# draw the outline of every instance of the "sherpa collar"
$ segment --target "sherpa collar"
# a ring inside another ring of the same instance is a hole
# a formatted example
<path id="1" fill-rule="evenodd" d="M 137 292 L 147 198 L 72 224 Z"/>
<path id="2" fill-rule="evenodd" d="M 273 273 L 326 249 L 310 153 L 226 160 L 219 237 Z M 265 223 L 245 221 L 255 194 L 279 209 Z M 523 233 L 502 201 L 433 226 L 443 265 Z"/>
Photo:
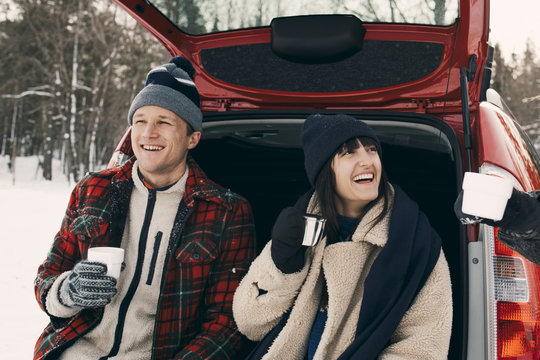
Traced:
<path id="1" fill-rule="evenodd" d="M 185 199 L 186 204 L 190 204 L 194 199 L 198 199 L 217 203 L 229 209 L 231 206 L 226 196 L 231 192 L 226 190 L 208 178 L 204 172 L 188 153 L 187 161 L 188 175 L 186 182 Z M 136 176 L 132 177 L 133 166 L 137 158 L 133 157 L 121 166 L 103 171 L 97 174 L 105 177 L 113 175 L 113 182 L 121 182 L 129 180 L 135 181 Z"/>

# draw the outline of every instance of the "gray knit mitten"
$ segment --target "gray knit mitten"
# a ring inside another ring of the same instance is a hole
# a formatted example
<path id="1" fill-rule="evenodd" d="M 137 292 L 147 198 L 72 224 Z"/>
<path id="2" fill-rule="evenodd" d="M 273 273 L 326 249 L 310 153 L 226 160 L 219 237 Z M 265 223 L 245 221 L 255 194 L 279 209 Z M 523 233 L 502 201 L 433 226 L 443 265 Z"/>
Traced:
<path id="1" fill-rule="evenodd" d="M 117 291 L 116 286 L 117 280 L 113 277 L 106 275 L 107 269 L 106 265 L 102 263 L 83 260 L 77 263 L 68 277 L 64 279 L 59 288 L 58 295 L 60 302 L 67 307 L 78 308 L 93 308 L 102 307 L 108 304 Z"/>

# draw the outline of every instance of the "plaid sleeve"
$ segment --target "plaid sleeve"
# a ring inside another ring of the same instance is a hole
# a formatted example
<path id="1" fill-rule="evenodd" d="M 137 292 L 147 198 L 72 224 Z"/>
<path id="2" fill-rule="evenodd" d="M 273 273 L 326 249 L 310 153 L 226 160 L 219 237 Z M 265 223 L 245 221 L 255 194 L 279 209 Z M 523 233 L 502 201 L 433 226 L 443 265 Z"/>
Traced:
<path id="1" fill-rule="evenodd" d="M 69 231 L 70 226 L 77 214 L 77 195 L 79 186 L 78 184 L 72 192 L 65 215 L 62 221 L 61 227 L 54 239 L 54 241 L 45 261 L 39 266 L 37 275 L 34 282 L 34 290 L 36 298 L 40 307 L 46 312 L 45 304 L 48 291 L 58 276 L 65 271 L 69 270 L 73 267 L 75 260 L 78 256 L 78 252 L 75 241 L 75 237 Z"/>
<path id="2" fill-rule="evenodd" d="M 48 291 L 58 276 L 64 272 L 72 269 L 75 263 L 81 259 L 81 239 L 86 238 L 84 246 L 88 246 L 90 239 L 95 240 L 107 232 L 108 223 L 101 218 L 104 214 L 103 198 L 109 183 L 108 178 L 88 176 L 75 186 L 71 194 L 67 209 L 59 231 L 56 236 L 44 262 L 39 266 L 37 276 L 34 283 L 34 292 L 40 307 L 46 312 L 45 303 Z M 83 203 L 90 209 L 81 217 L 80 211 Z"/>
<path id="3" fill-rule="evenodd" d="M 206 311 L 203 315 L 204 319 L 200 332 L 180 353 L 176 354 L 175 359 L 207 359 L 214 358 L 231 359 L 240 351 L 245 339 L 239 332 L 233 319 L 232 310 L 232 304 L 234 293 L 240 281 L 247 271 L 255 255 L 255 232 L 252 214 L 249 204 L 245 200 L 241 200 L 226 216 L 223 232 L 219 243 L 220 253 L 214 264 L 210 274 L 205 297 Z"/>

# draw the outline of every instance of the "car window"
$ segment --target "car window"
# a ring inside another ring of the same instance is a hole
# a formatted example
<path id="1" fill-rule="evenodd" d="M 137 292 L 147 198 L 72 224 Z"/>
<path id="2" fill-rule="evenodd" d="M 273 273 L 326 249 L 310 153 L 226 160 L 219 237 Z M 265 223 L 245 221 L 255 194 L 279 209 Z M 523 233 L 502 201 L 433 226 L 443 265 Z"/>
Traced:
<path id="1" fill-rule="evenodd" d="M 155 0 L 149 2 L 165 15 L 182 30 L 187 33 L 195 35 L 238 29 L 263 26 L 268 26 L 274 17 L 314 14 L 354 14 L 364 22 L 405 23 L 446 26 L 452 24 L 459 17 L 459 0 L 391 0 L 300 0 L 294 1 L 282 0 Z"/>
<path id="2" fill-rule="evenodd" d="M 538 172 L 539 174 L 540 172 L 540 156 L 529 137 L 525 131 L 520 127 L 516 127 L 518 130 L 520 134 L 523 139 L 530 156 Z"/>

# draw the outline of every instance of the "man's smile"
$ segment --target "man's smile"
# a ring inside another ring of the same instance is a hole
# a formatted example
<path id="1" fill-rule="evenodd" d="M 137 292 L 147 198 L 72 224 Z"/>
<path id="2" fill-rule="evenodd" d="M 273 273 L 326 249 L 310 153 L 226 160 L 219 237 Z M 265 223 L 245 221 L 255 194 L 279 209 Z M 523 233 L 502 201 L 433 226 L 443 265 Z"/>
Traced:
<path id="1" fill-rule="evenodd" d="M 151 151 L 159 151 L 164 149 L 164 147 L 163 146 L 153 145 L 141 145 L 141 146 L 144 150 Z"/>

